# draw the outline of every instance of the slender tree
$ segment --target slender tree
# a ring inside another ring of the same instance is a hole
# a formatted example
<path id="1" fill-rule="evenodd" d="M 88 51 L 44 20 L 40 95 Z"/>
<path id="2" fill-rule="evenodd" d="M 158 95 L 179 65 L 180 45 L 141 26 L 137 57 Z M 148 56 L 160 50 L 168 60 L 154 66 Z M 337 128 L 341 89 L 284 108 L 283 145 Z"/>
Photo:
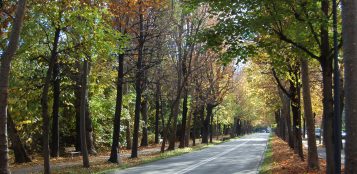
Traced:
<path id="1" fill-rule="evenodd" d="M 312 110 L 311 97 L 310 90 L 309 73 L 309 69 L 307 60 L 302 58 L 301 61 L 301 71 L 303 91 L 304 111 L 304 115 L 306 119 L 307 126 L 308 132 L 307 130 L 308 138 L 308 165 L 309 169 L 318 169 L 319 167 L 317 149 L 316 145 L 315 130 L 315 125 Z"/>
<path id="2" fill-rule="evenodd" d="M 143 59 L 143 55 L 144 39 L 145 41 L 144 34 L 144 21 L 143 2 L 144 1 L 140 0 L 136 3 L 138 3 L 139 13 L 139 25 L 138 54 L 138 59 L 136 63 L 136 68 L 137 68 L 136 72 L 135 87 L 136 94 L 135 105 L 135 113 L 134 128 L 133 137 L 132 150 L 131 157 L 135 159 L 138 155 L 138 143 L 140 115 L 141 108 L 142 88 L 141 88 L 143 68 L 142 65 Z"/>
<path id="3" fill-rule="evenodd" d="M 122 106 L 123 90 L 124 70 L 124 54 L 120 54 L 118 57 L 119 67 L 118 65 L 117 93 L 116 102 L 116 106 L 114 119 L 114 123 L 113 135 L 111 152 L 110 157 L 108 161 L 114 163 L 120 163 L 120 155 L 118 150 L 119 148 L 120 125 L 121 121 L 120 116 L 121 118 Z"/>
<path id="4" fill-rule="evenodd" d="M 346 128 L 347 134 L 346 141 L 345 156 L 346 154 L 345 163 L 345 174 L 352 174 L 357 173 L 357 128 L 356 130 L 357 122 L 357 93 L 356 89 L 357 83 L 357 72 L 356 74 L 357 66 L 357 30 L 356 32 L 357 24 L 357 2 L 354 0 L 343 0 L 342 8 L 343 38 L 343 45 L 345 72 L 345 100 Z"/>
<path id="5" fill-rule="evenodd" d="M 88 149 L 87 144 L 87 140 L 86 131 L 87 133 L 86 124 L 86 110 L 87 104 L 86 106 L 87 94 L 87 86 L 88 66 L 88 60 L 85 58 L 83 61 L 82 76 L 81 91 L 81 95 L 80 114 L 80 132 L 81 146 L 81 150 L 83 161 L 83 167 L 87 167 L 86 168 L 90 167 L 89 160 Z"/>
<path id="6" fill-rule="evenodd" d="M 8 166 L 8 151 L 7 128 L 7 114 L 8 96 L 9 78 L 10 74 L 11 62 L 12 61 L 19 44 L 19 40 L 25 14 L 26 4 L 26 0 L 19 0 L 15 15 L 14 21 L 12 25 L 13 25 L 10 36 L 8 40 L 8 44 L 5 50 L 1 55 L 0 76 L 0 162 L 1 160 L 0 167 L 0 174 L 5 174 L 10 173 Z"/>

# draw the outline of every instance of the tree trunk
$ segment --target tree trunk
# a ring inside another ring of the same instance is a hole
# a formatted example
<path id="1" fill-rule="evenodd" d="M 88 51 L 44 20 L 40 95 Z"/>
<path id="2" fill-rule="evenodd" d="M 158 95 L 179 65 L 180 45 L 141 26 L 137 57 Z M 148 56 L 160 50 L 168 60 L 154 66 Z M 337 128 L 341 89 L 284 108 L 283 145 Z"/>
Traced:
<path id="1" fill-rule="evenodd" d="M 198 107 L 197 105 L 193 112 L 193 118 L 194 116 L 193 121 L 193 126 L 192 135 L 192 139 L 193 143 L 192 141 L 192 146 L 195 146 L 196 144 L 196 135 L 198 120 L 197 121 L 198 113 Z"/>
<path id="2" fill-rule="evenodd" d="M 1 56 L 0 73 L 0 162 L 1 160 L 0 167 L 0 174 L 6 174 L 10 173 L 8 166 L 8 151 L 7 128 L 7 115 L 8 93 L 9 81 L 11 62 L 16 51 L 18 47 L 21 29 L 22 29 L 23 19 L 25 15 L 26 4 L 26 0 L 19 0 L 19 2 L 16 11 L 12 29 L 10 36 L 8 40 L 8 45 L 4 51 Z"/>
<path id="3" fill-rule="evenodd" d="M 161 85 L 160 87 L 160 82 L 158 81 L 156 85 L 156 89 L 155 102 L 155 144 L 158 144 L 159 142 L 159 128 L 160 106 L 160 97 L 161 89 L 160 91 Z"/>
<path id="4" fill-rule="evenodd" d="M 147 116 L 148 112 L 148 105 L 146 97 L 144 97 L 144 99 L 141 104 L 141 111 L 143 122 L 142 130 L 142 134 L 141 145 L 139 146 L 148 146 L 148 120 Z"/>
<path id="5" fill-rule="evenodd" d="M 130 121 L 128 120 L 125 121 L 126 129 L 126 144 L 127 142 L 126 146 L 126 150 L 127 148 L 128 150 L 132 148 L 131 138 L 131 134 Z"/>
<path id="6" fill-rule="evenodd" d="M 9 112 L 8 113 L 7 121 L 8 125 L 8 131 L 10 140 L 15 157 L 15 163 L 22 163 L 31 162 L 31 160 L 27 153 L 19 136 L 17 132 L 16 127 Z"/>
<path id="7" fill-rule="evenodd" d="M 118 150 L 119 148 L 120 125 L 121 121 L 120 119 L 121 115 L 122 108 L 123 88 L 124 68 L 123 63 L 124 65 L 124 54 L 120 54 L 118 57 L 119 66 L 118 67 L 117 91 L 116 104 L 113 127 L 114 127 L 113 131 L 112 144 L 110 157 L 108 161 L 114 163 L 120 163 L 120 155 Z"/>
<path id="8" fill-rule="evenodd" d="M 214 142 L 213 141 L 213 112 L 212 112 L 210 120 L 210 127 L 209 125 L 210 131 L 209 129 L 210 134 L 209 135 L 210 139 L 210 143 Z"/>
<path id="9" fill-rule="evenodd" d="M 302 80 L 303 92 L 304 110 L 304 114 L 306 121 L 308 132 L 307 130 L 308 140 L 308 165 L 309 169 L 318 169 L 319 167 L 317 150 L 316 143 L 315 130 L 315 126 L 312 109 L 311 98 L 310 90 L 309 73 L 308 63 L 306 59 L 301 59 L 301 66 Z"/>
<path id="10" fill-rule="evenodd" d="M 357 173 L 357 131 L 356 127 L 357 123 L 357 93 L 356 89 L 357 83 L 357 72 L 356 74 L 357 66 L 357 33 L 356 29 L 357 25 L 357 2 L 354 0 L 343 0 L 342 10 L 343 22 L 343 43 L 344 47 L 343 50 L 344 55 L 345 75 L 345 103 L 346 129 L 347 133 L 346 142 L 345 155 L 346 153 L 345 164 L 345 173 L 350 174 Z"/>
<path id="11" fill-rule="evenodd" d="M 190 110 L 189 115 L 188 121 L 186 126 L 186 130 L 185 143 L 185 147 L 189 147 L 189 143 L 191 134 L 191 130 L 192 118 L 192 110 Z"/>
<path id="12" fill-rule="evenodd" d="M 97 154 L 94 143 L 94 130 L 90 113 L 89 104 L 88 88 L 87 86 L 86 92 L 87 92 L 85 100 L 86 108 L 85 114 L 86 118 L 85 120 L 86 128 L 86 135 L 87 147 L 88 153 L 92 155 L 96 155 Z M 89 75 L 89 71 L 90 69 L 88 64 L 87 76 Z"/>
<path id="13" fill-rule="evenodd" d="M 183 100 L 182 113 L 181 132 L 179 148 L 184 148 L 185 146 L 186 129 L 187 120 L 188 106 L 187 107 L 188 103 L 188 92 L 185 86 L 184 89 L 185 87 L 184 92 Z"/>
<path id="14" fill-rule="evenodd" d="M 81 76 L 82 68 L 80 64 L 80 60 L 76 61 L 76 64 L 78 72 L 76 75 L 75 80 L 75 90 L 74 88 L 75 95 L 74 108 L 75 106 L 76 128 L 75 126 L 76 131 L 76 135 L 75 146 L 76 151 L 81 151 L 81 138 L 80 131 L 81 133 L 80 126 L 80 119 L 81 95 Z"/>
<path id="15" fill-rule="evenodd" d="M 89 158 L 87 146 L 87 127 L 86 129 L 87 124 L 85 123 L 89 122 L 86 120 L 88 114 L 86 113 L 87 109 L 86 110 L 87 106 L 86 102 L 87 100 L 87 84 L 88 64 L 88 60 L 85 59 L 83 62 L 82 75 L 81 95 L 80 114 L 80 125 L 81 145 L 81 149 L 83 161 L 83 167 L 89 168 L 87 167 L 91 166 L 89 164 Z"/>
<path id="16" fill-rule="evenodd" d="M 300 88 L 297 83 L 297 88 L 293 82 L 290 82 L 290 90 L 292 97 L 291 101 L 291 105 L 293 116 L 293 127 L 294 143 L 294 147 L 295 153 L 297 153 L 303 161 L 303 155 L 302 143 L 301 128 L 301 119 L 300 108 L 301 110 L 300 101 Z"/>
<path id="17" fill-rule="evenodd" d="M 210 122 L 214 106 L 210 104 L 207 104 L 206 108 L 207 110 L 207 114 L 203 124 L 203 128 L 202 143 L 208 143 L 208 139 L 210 128 Z"/>
<path id="18" fill-rule="evenodd" d="M 43 146 L 44 166 L 44 173 L 46 174 L 50 173 L 50 163 L 49 158 L 50 154 L 49 145 L 49 124 L 50 124 L 48 112 L 48 98 L 49 88 L 50 84 L 54 65 L 57 55 L 57 51 L 60 33 L 60 29 L 58 27 L 55 32 L 54 40 L 53 44 L 53 48 L 51 52 L 51 55 L 48 69 L 46 74 L 41 100 L 42 111 L 43 123 Z"/>
<path id="19" fill-rule="evenodd" d="M 56 56 L 53 71 L 53 98 L 52 121 L 52 136 L 51 153 L 51 157 L 59 157 L 59 117 L 60 97 L 60 75 L 59 77 L 60 66 L 58 60 L 58 56 Z"/>
<path id="20" fill-rule="evenodd" d="M 320 63 L 322 68 L 323 84 L 323 118 L 324 122 L 323 129 L 324 127 L 323 134 L 324 142 L 326 150 L 326 173 L 330 174 L 334 173 L 334 153 L 333 136 L 332 132 L 333 128 L 333 106 L 332 83 L 332 60 L 330 56 L 330 50 L 328 26 L 324 21 L 321 26 L 321 49 L 320 47 L 321 56 Z M 321 5 L 321 9 L 323 13 L 326 17 L 330 15 L 329 12 L 329 0 L 322 0 Z"/>
<path id="21" fill-rule="evenodd" d="M 137 158 L 138 154 L 138 142 L 139 126 L 140 120 L 141 102 L 142 90 L 141 85 L 142 79 L 141 81 L 142 71 L 143 52 L 144 42 L 144 22 L 142 8 L 143 3 L 142 0 L 138 0 L 139 10 L 139 23 L 140 27 L 139 28 L 140 32 L 139 36 L 138 57 L 138 58 L 136 66 L 137 70 L 136 74 L 135 85 L 136 96 L 135 103 L 135 114 L 134 127 L 133 138 L 132 149 L 131 158 Z"/>

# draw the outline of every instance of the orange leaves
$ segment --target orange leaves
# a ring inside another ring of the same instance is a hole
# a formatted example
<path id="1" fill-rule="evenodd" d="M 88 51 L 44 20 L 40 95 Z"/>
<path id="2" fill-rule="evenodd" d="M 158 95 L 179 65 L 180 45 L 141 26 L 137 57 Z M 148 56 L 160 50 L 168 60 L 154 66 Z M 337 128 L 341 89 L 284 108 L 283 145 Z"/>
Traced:
<path id="1" fill-rule="evenodd" d="M 153 11 L 157 11 L 161 9 L 166 7 L 166 3 L 164 3 L 168 1 L 162 0 L 112 0 L 109 5 L 109 9 L 112 14 L 115 18 L 115 20 L 113 20 L 113 26 L 123 28 L 123 27 L 127 30 L 132 29 L 133 26 L 137 24 L 137 20 L 139 19 L 139 15 L 143 13 L 145 19 L 149 18 Z"/>
<path id="2" fill-rule="evenodd" d="M 307 160 L 303 161 L 302 162 L 298 156 L 299 155 L 294 154 L 292 148 L 291 150 L 287 144 L 287 143 L 275 136 L 274 135 L 272 142 L 273 160 L 272 169 L 272 173 L 277 174 L 287 174 L 285 173 L 294 174 L 299 174 L 303 173 L 314 174 L 321 174 L 325 173 L 326 166 L 325 161 L 325 160 L 320 159 L 320 171 L 308 171 L 307 166 Z M 305 152 L 305 160 L 306 158 L 307 157 Z"/>

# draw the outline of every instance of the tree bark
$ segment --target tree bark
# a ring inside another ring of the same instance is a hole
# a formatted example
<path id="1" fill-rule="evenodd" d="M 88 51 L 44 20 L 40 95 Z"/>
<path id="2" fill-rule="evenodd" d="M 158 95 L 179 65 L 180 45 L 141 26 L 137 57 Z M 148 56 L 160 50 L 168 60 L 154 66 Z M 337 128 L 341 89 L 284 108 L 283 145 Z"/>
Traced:
<path id="1" fill-rule="evenodd" d="M 126 146 L 126 150 L 127 148 L 128 150 L 132 148 L 131 138 L 131 134 L 130 121 L 128 120 L 125 121 L 126 129 L 126 144 L 127 142 Z"/>
<path id="2" fill-rule="evenodd" d="M 141 81 L 142 71 L 143 52 L 144 42 L 144 18 L 142 10 L 142 6 L 143 4 L 142 0 L 138 0 L 139 10 L 139 28 L 140 32 L 139 36 L 138 57 L 137 63 L 136 66 L 137 69 L 135 83 L 136 98 L 135 103 L 135 114 L 134 127 L 133 138 L 132 149 L 131 158 L 137 158 L 138 154 L 138 138 L 139 130 L 140 116 L 141 106 L 142 90 L 141 86 L 142 80 Z"/>
<path id="3" fill-rule="evenodd" d="M 87 84 L 88 64 L 88 60 L 85 59 L 83 62 L 82 75 L 81 95 L 80 114 L 80 125 L 81 145 L 81 149 L 83 161 L 83 167 L 88 168 L 90 167 L 89 160 L 89 156 L 87 146 L 87 127 L 86 129 L 87 124 L 85 123 L 89 122 L 85 119 L 87 119 L 87 112 L 86 114 L 87 108 L 86 100 L 87 102 Z"/>
<path id="4" fill-rule="evenodd" d="M 345 164 L 345 174 L 352 174 L 357 173 L 357 131 L 356 127 L 357 123 L 357 93 L 356 89 L 357 83 L 357 30 L 356 32 L 357 24 L 357 2 L 354 0 L 343 0 L 342 3 L 343 31 L 343 51 L 344 55 L 345 75 L 345 103 L 346 125 L 346 129 L 347 133 L 346 142 L 345 155 L 346 153 Z"/>
<path id="5" fill-rule="evenodd" d="M 160 98 L 161 88 L 159 80 L 156 85 L 155 103 L 155 144 L 158 144 L 159 142 L 159 127 L 160 111 Z"/>
<path id="6" fill-rule="evenodd" d="M 58 56 L 56 56 L 53 71 L 53 98 L 52 121 L 52 136 L 51 153 L 51 157 L 59 157 L 59 117 L 60 97 L 60 75 L 59 77 L 60 66 L 58 60 Z"/>
<path id="7" fill-rule="evenodd" d="M 114 127 L 113 131 L 112 144 L 110 157 L 108 161 L 114 163 L 120 163 L 120 158 L 119 143 L 120 129 L 122 106 L 123 90 L 124 70 L 124 54 L 120 54 L 118 57 L 119 66 L 118 67 L 117 91 L 116 104 L 113 127 Z"/>
<path id="8" fill-rule="evenodd" d="M 332 61 L 331 57 L 329 53 L 330 49 L 329 38 L 328 25 L 324 21 L 321 26 L 321 34 L 320 32 L 321 40 L 321 45 L 320 49 L 321 55 L 320 62 L 322 70 L 323 82 L 323 121 L 324 119 L 323 126 L 324 130 L 323 131 L 324 142 L 326 150 L 326 173 L 330 174 L 334 173 L 334 156 L 333 133 L 332 131 L 333 127 L 333 106 L 332 83 Z M 321 9 L 326 19 L 329 15 L 329 0 L 322 0 L 321 5 Z"/>
<path id="9" fill-rule="evenodd" d="M 75 126 L 76 133 L 75 148 L 77 152 L 81 151 L 81 138 L 80 131 L 81 133 L 80 126 L 80 117 L 81 111 L 80 113 L 81 101 L 81 76 L 82 68 L 79 60 L 76 61 L 76 65 L 78 72 L 77 74 L 76 72 L 75 83 L 75 90 L 74 88 L 75 95 L 74 108 L 75 106 L 76 128 Z"/>
<path id="10" fill-rule="evenodd" d="M 22 163 L 31 162 L 31 160 L 27 153 L 19 136 L 17 132 L 16 127 L 9 112 L 8 113 L 7 121 L 8 125 L 8 129 L 9 137 L 11 142 L 12 148 L 14 152 L 15 158 L 15 163 Z"/>
<path id="11" fill-rule="evenodd" d="M 208 139 L 210 128 L 210 123 L 211 117 L 213 113 L 213 108 L 215 107 L 211 104 L 207 104 L 206 108 L 207 110 L 207 114 L 205 119 L 204 120 L 203 124 L 203 128 L 202 143 L 208 143 Z"/>
<path id="12" fill-rule="evenodd" d="M 191 134 L 191 130 L 192 118 L 192 110 L 190 110 L 189 115 L 188 122 L 187 120 L 186 130 L 185 143 L 185 147 L 189 147 L 189 143 Z"/>
<path id="13" fill-rule="evenodd" d="M 186 88 L 187 87 L 183 87 L 186 89 L 184 89 L 182 111 L 181 133 L 180 140 L 179 148 L 184 148 L 185 146 L 186 129 L 187 120 L 188 106 L 187 107 L 188 103 L 188 92 Z M 183 73 L 184 75 L 186 74 L 184 73 Z"/>
<path id="14" fill-rule="evenodd" d="M 15 13 L 15 17 L 14 21 L 12 25 L 13 26 L 11 32 L 10 36 L 8 40 L 8 44 L 3 53 L 0 60 L 1 61 L 0 70 L 0 162 L 1 160 L 0 167 L 0 174 L 6 174 L 10 173 L 8 166 L 8 151 L 7 128 L 7 115 L 8 95 L 9 81 L 11 62 L 16 51 L 18 47 L 21 29 L 22 29 L 23 21 L 25 14 L 26 4 L 26 0 L 19 0 L 19 2 Z"/>
<path id="15" fill-rule="evenodd" d="M 300 99 L 300 88 L 298 84 L 296 84 L 297 86 L 292 82 L 290 80 L 290 84 L 291 100 L 291 105 L 293 116 L 293 129 L 294 143 L 294 147 L 295 153 L 297 153 L 303 161 L 304 158 L 303 155 L 302 143 L 301 128 L 301 115 L 300 108 L 301 110 Z"/>
<path id="16" fill-rule="evenodd" d="M 306 121 L 307 126 L 308 146 L 308 165 L 309 169 L 319 169 L 318 157 L 316 143 L 315 130 L 315 126 L 312 109 L 311 98 L 310 90 L 309 73 L 308 61 L 305 59 L 301 59 L 301 66 L 302 80 L 303 92 L 304 110 L 304 114 Z"/>
<path id="17" fill-rule="evenodd" d="M 50 84 L 54 65 L 57 55 L 57 51 L 59 40 L 59 38 L 61 30 L 58 28 L 56 28 L 53 44 L 53 46 L 49 62 L 49 66 L 46 74 L 41 100 L 42 111 L 43 123 L 43 146 L 44 166 L 44 172 L 45 174 L 49 174 L 50 172 L 50 163 L 49 158 L 50 154 L 49 145 L 49 124 L 50 124 L 48 112 L 48 98 L 49 88 Z"/>
<path id="18" fill-rule="evenodd" d="M 85 103 L 86 105 L 86 109 L 85 113 L 86 119 L 85 118 L 86 130 L 86 135 L 87 147 L 88 153 L 92 155 L 96 155 L 97 153 L 95 148 L 94 135 L 94 130 L 92 121 L 91 116 L 89 105 L 89 97 L 88 92 L 88 88 L 87 86 L 86 93 L 87 91 Z M 87 76 L 87 80 L 88 82 L 88 77 L 90 69 L 88 64 Z"/>
<path id="19" fill-rule="evenodd" d="M 139 146 L 148 146 L 148 115 L 147 117 L 148 111 L 148 105 L 146 97 L 144 97 L 144 99 L 141 104 L 141 111 L 143 122 L 142 130 L 142 134 L 141 145 Z"/>
<path id="20" fill-rule="evenodd" d="M 195 146 L 196 144 L 196 135 L 198 120 L 197 121 L 198 113 L 198 107 L 197 105 L 193 112 L 193 118 L 194 116 L 193 120 L 193 124 L 192 139 L 192 146 Z"/>

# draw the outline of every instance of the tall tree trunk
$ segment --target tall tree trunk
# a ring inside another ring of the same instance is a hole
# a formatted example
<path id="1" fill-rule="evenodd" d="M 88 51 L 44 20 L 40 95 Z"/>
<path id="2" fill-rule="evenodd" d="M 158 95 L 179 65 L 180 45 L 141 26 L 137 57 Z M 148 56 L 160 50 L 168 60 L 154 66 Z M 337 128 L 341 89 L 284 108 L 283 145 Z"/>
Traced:
<path id="1" fill-rule="evenodd" d="M 86 93 L 85 103 L 86 105 L 85 110 L 86 108 L 85 114 L 86 120 L 85 118 L 86 130 L 86 135 L 87 147 L 88 153 L 92 155 L 96 155 L 97 153 L 95 148 L 94 135 L 94 130 L 92 121 L 91 116 L 89 105 L 89 98 L 88 91 L 88 87 L 87 87 L 86 91 L 87 95 Z M 88 77 L 90 69 L 88 64 L 87 76 L 87 80 L 88 82 Z"/>
<path id="2" fill-rule="evenodd" d="M 87 119 L 87 112 L 86 114 L 87 108 L 86 100 L 87 102 L 87 84 L 88 64 L 88 60 L 85 59 L 83 62 L 82 75 L 81 95 L 80 114 L 80 123 L 81 145 L 81 149 L 83 161 L 83 167 L 89 168 L 87 167 L 91 166 L 89 164 L 89 156 L 87 146 L 87 127 L 86 129 L 87 124 L 85 123 L 89 122 L 85 119 Z"/>
<path id="3" fill-rule="evenodd" d="M 120 119 L 121 115 L 122 107 L 123 89 L 124 71 L 124 54 L 120 54 L 118 57 L 119 66 L 118 67 L 117 91 L 116 104 L 113 127 L 114 127 L 113 131 L 112 144 L 110 157 L 108 161 L 114 163 L 120 163 L 120 155 L 118 150 L 119 148 L 120 125 L 121 121 Z"/>
<path id="4" fill-rule="evenodd" d="M 356 89 L 357 83 L 357 30 L 356 32 L 357 24 L 357 2 L 354 0 L 343 0 L 342 10 L 343 20 L 343 46 L 345 71 L 345 99 L 346 129 L 347 133 L 346 142 L 345 155 L 346 153 L 345 164 L 345 173 L 350 174 L 357 173 L 357 128 L 356 130 L 357 122 L 357 93 Z"/>
<path id="5" fill-rule="evenodd" d="M 185 81 L 183 84 L 183 71 L 185 67 L 182 65 L 185 65 L 186 56 L 184 52 L 185 51 L 183 47 L 183 28 L 185 21 L 185 15 L 183 12 L 181 13 L 180 24 L 177 28 L 178 36 L 176 40 L 176 44 L 178 49 L 178 53 L 177 60 L 178 58 L 177 67 L 177 84 L 176 95 L 172 105 L 171 112 L 173 120 L 171 134 L 169 141 L 169 145 L 168 150 L 174 150 L 175 148 L 176 135 L 177 127 L 177 121 L 179 113 L 180 104 L 182 87 L 185 85 Z"/>
<path id="6" fill-rule="evenodd" d="M 138 154 L 138 138 L 139 130 L 140 116 L 141 106 L 142 90 L 141 85 L 142 79 L 141 81 L 142 71 L 143 52 L 144 42 L 144 19 L 142 6 L 143 4 L 142 0 L 138 0 L 139 10 L 139 23 L 140 27 L 139 28 L 140 32 L 139 36 L 138 57 L 137 63 L 136 66 L 137 70 L 136 74 L 135 85 L 136 96 L 135 103 L 135 114 L 134 127 L 133 138 L 132 149 L 131 158 L 137 158 Z"/>
<path id="7" fill-rule="evenodd" d="M 308 165 L 309 169 L 318 169 L 319 167 L 317 150 L 316 143 L 315 130 L 315 126 L 312 109 L 311 98 L 310 90 L 309 73 L 308 63 L 306 59 L 301 59 L 301 66 L 302 80 L 303 92 L 304 110 L 304 114 L 306 121 L 308 132 L 307 130 L 308 140 Z"/>
<path id="8" fill-rule="evenodd" d="M 51 152 L 51 156 L 54 157 L 58 157 L 59 155 L 59 117 L 60 97 L 60 78 L 59 74 L 60 68 L 58 57 L 57 55 L 56 57 L 53 70 L 53 98 L 52 121 L 52 137 Z"/>
<path id="9" fill-rule="evenodd" d="M 284 103 L 284 107 L 286 112 L 285 114 L 286 118 L 287 132 L 288 143 L 291 149 L 292 148 L 294 147 L 293 135 L 292 131 L 291 118 L 291 111 L 290 113 L 291 109 L 290 104 L 291 102 L 289 97 L 285 95 L 284 96 L 285 101 Z"/>
<path id="10" fill-rule="evenodd" d="M 159 127 L 160 111 L 160 96 L 161 90 L 160 81 L 158 81 L 156 85 L 155 103 L 155 144 L 158 144 L 159 142 Z"/>
<path id="11" fill-rule="evenodd" d="M 49 125 L 50 123 L 48 111 L 48 98 L 49 88 L 51 80 L 54 65 L 57 55 L 57 51 L 59 40 L 59 38 L 61 30 L 58 27 L 55 32 L 54 40 L 53 42 L 53 46 L 49 62 L 49 66 L 46 74 L 41 100 L 42 111 L 43 123 L 43 146 L 44 166 L 44 173 L 48 174 L 49 172 L 50 174 L 50 162 L 49 158 L 50 154 L 49 145 Z"/>
<path id="12" fill-rule="evenodd" d="M 185 147 L 189 147 L 189 143 L 191 134 L 191 130 L 192 118 L 192 111 L 190 108 L 189 116 L 186 128 L 185 144 Z"/>
<path id="13" fill-rule="evenodd" d="M 188 92 L 185 86 L 184 89 L 183 100 L 182 113 L 181 132 L 179 148 L 184 148 L 185 146 L 186 129 L 187 120 L 188 106 L 187 107 L 188 103 Z M 186 74 L 184 73 L 183 73 L 184 75 Z"/>
<path id="14" fill-rule="evenodd" d="M 303 129 L 303 135 L 302 135 L 304 139 L 306 138 L 305 134 L 306 136 L 306 118 L 305 113 L 302 117 L 303 123 L 302 121 Z"/>
<path id="15" fill-rule="evenodd" d="M 9 112 L 8 113 L 7 117 L 8 131 L 10 140 L 15 157 L 15 163 L 22 163 L 31 162 L 31 160 L 27 153 L 19 136 L 17 132 L 16 127 Z"/>
<path id="16" fill-rule="evenodd" d="M 142 134 L 141 145 L 139 146 L 148 146 L 148 115 L 147 117 L 148 111 L 148 105 L 146 97 L 144 97 L 144 99 L 141 104 L 141 111 L 143 122 L 142 130 Z"/>
<path id="17" fill-rule="evenodd" d="M 302 142 L 301 129 L 301 115 L 300 108 L 301 110 L 300 101 L 300 88 L 297 83 L 297 88 L 293 82 L 290 82 L 290 91 L 292 95 L 291 104 L 292 111 L 293 115 L 293 127 L 294 143 L 294 147 L 295 153 L 297 153 L 300 157 L 301 159 L 305 158 L 303 156 Z"/>
<path id="18" fill-rule="evenodd" d="M 10 173 L 8 166 L 8 151 L 7 128 L 7 113 L 8 95 L 9 81 L 11 62 L 16 51 L 18 47 L 21 29 L 22 29 L 23 19 L 25 15 L 26 4 L 26 0 L 19 0 L 19 2 L 16 10 L 14 22 L 13 22 L 10 36 L 8 40 L 8 44 L 1 56 L 0 75 L 0 162 L 1 160 L 0 167 L 0 174 L 6 174 Z"/>
<path id="19" fill-rule="evenodd" d="M 210 122 L 214 106 L 208 103 L 206 107 L 207 111 L 207 114 L 203 124 L 203 128 L 202 143 L 208 143 L 208 139 L 210 127 Z"/>
<path id="20" fill-rule="evenodd" d="M 214 142 L 213 141 L 213 113 L 211 114 L 210 123 L 210 127 L 209 125 L 210 131 L 209 129 L 210 134 L 209 135 L 210 139 L 210 143 Z"/>
<path id="21" fill-rule="evenodd" d="M 329 53 L 330 51 L 329 37 L 328 26 L 324 21 L 321 26 L 321 49 L 320 47 L 321 56 L 320 63 L 322 68 L 323 84 L 323 125 L 323 129 L 324 128 L 323 132 L 324 142 L 326 149 L 326 170 L 328 174 L 334 173 L 334 155 L 333 134 L 332 129 L 333 131 L 333 106 L 332 83 L 332 60 Z M 321 9 L 326 19 L 329 15 L 329 0 L 322 0 L 321 5 Z"/>
<path id="22" fill-rule="evenodd" d="M 131 134 L 130 121 L 128 120 L 125 121 L 126 129 L 126 144 L 127 142 L 126 147 L 126 149 L 131 149 L 132 147 L 131 138 Z"/>
<path id="23" fill-rule="evenodd" d="M 81 76 L 82 68 L 80 64 L 80 60 L 76 61 L 76 68 L 77 66 L 78 73 L 76 73 L 75 82 L 75 87 L 74 91 L 75 95 L 74 108 L 75 106 L 76 128 L 75 126 L 76 134 L 75 147 L 76 151 L 81 151 L 81 138 L 80 131 L 81 133 L 80 126 L 80 119 L 81 95 Z"/>
<path id="24" fill-rule="evenodd" d="M 198 120 L 197 116 L 198 118 L 198 107 L 197 105 L 195 109 L 194 107 L 193 115 L 194 119 L 193 117 L 193 125 L 192 138 L 192 142 L 193 140 L 192 145 L 193 146 L 197 145 L 196 144 L 196 135 L 198 122 L 197 118 Z"/>

